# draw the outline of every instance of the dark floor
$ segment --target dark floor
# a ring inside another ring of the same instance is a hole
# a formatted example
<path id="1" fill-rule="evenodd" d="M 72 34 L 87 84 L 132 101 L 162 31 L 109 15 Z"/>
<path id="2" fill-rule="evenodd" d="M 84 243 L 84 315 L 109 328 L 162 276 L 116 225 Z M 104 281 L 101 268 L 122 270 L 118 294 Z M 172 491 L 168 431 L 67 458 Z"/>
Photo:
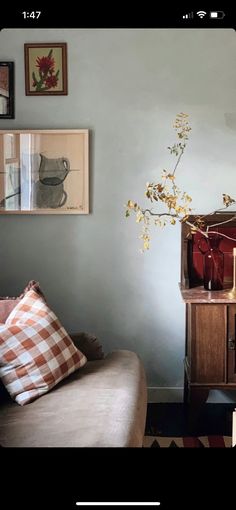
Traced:
<path id="1" fill-rule="evenodd" d="M 183 436 L 194 435 L 198 436 L 203 435 L 232 435 L 232 413 L 236 406 L 235 404 L 205 404 L 199 412 L 197 416 L 189 416 L 186 412 L 182 403 L 149 403 L 148 407 L 146 425 L 146 435 L 177 436 Z"/>

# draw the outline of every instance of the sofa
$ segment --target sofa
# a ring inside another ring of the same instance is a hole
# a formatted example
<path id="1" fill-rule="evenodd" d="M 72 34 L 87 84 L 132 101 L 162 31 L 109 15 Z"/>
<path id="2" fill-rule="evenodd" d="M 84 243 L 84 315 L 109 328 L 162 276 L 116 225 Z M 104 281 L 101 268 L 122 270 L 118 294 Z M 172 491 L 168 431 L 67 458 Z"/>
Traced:
<path id="1" fill-rule="evenodd" d="M 78 370 L 62 381 L 53 389 L 36 400 L 24 406 L 20 406 L 12 401 L 2 386 L 0 393 L 0 446 L 5 447 L 142 447 L 145 427 L 147 403 L 147 388 L 144 368 L 136 353 L 126 350 L 116 350 L 104 356 L 101 344 L 94 336 L 83 333 L 79 333 L 71 336 L 74 343 L 86 356 L 88 360 L 85 366 Z"/>

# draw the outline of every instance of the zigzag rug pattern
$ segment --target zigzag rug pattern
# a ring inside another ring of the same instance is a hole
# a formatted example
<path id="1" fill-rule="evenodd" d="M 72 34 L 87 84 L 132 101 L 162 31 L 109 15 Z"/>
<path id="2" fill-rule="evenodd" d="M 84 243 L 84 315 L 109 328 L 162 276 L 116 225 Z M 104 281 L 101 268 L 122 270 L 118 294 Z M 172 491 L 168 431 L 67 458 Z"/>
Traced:
<path id="1" fill-rule="evenodd" d="M 218 448 L 232 447 L 232 437 L 228 436 L 210 435 L 212 436 L 186 437 L 174 437 L 152 436 L 145 436 L 144 439 L 143 447 L 146 448 L 172 447 L 199 448 L 213 447 Z"/>

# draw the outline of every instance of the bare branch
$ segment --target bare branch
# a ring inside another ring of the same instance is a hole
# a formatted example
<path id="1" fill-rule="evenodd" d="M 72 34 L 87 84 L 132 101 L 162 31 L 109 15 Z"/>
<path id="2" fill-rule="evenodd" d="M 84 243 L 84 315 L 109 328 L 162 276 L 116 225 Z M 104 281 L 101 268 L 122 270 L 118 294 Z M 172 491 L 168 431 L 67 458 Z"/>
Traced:
<path id="1" fill-rule="evenodd" d="M 234 216 L 227 220 L 217 223 L 213 224 L 214 225 L 210 225 L 207 227 L 207 231 L 211 228 L 216 227 L 214 226 L 219 226 L 230 222 L 234 220 L 235 218 L 236 220 L 236 215 L 234 215 Z"/>
<path id="2" fill-rule="evenodd" d="M 184 152 L 184 149 L 182 149 L 177 161 L 173 171 L 173 175 L 174 175 L 177 168 L 180 162 L 182 156 Z"/>
<path id="3" fill-rule="evenodd" d="M 165 216 L 169 216 L 174 218 L 178 218 L 180 217 L 176 214 L 168 213 L 155 213 L 153 212 L 149 209 L 144 209 L 146 210 L 142 210 L 142 212 L 144 215 L 148 212 L 151 216 L 159 216 L 157 217 Z"/>

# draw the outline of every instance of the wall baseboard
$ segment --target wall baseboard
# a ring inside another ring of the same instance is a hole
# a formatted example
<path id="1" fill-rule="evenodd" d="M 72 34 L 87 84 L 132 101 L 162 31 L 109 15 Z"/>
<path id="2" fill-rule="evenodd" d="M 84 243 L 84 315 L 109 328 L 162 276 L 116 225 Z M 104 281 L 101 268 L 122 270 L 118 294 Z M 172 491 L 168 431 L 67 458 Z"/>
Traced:
<path id="1" fill-rule="evenodd" d="M 148 387 L 148 403 L 179 403 L 183 402 L 183 387 Z M 236 400 L 236 394 L 235 390 L 228 391 L 212 390 L 209 395 L 207 402 L 210 403 L 234 403 Z"/>
<path id="2" fill-rule="evenodd" d="M 165 403 L 170 402 L 174 403 L 179 402 L 183 402 L 183 387 L 148 387 L 148 402 L 151 403 Z"/>

